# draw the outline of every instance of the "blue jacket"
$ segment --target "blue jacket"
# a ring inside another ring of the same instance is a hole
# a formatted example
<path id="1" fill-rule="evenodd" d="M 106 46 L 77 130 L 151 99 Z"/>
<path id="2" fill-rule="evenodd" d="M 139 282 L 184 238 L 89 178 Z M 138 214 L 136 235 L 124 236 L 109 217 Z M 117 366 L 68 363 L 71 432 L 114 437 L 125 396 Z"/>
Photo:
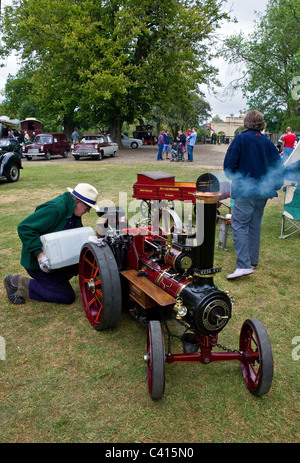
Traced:
<path id="1" fill-rule="evenodd" d="M 191 146 L 195 146 L 196 141 L 197 137 L 197 133 L 196 132 L 192 132 L 192 134 L 187 137 L 188 143 Z"/>
<path id="2" fill-rule="evenodd" d="M 227 151 L 224 161 L 224 170 L 227 177 L 232 179 L 231 198 L 244 197 L 270 197 L 277 196 L 276 190 L 280 189 L 284 181 L 284 167 L 278 151 L 274 144 L 264 135 L 260 132 L 255 130 L 246 130 L 234 138 Z"/>
<path id="3" fill-rule="evenodd" d="M 167 135 L 165 132 L 164 137 L 164 144 L 170 144 L 170 135 Z"/>

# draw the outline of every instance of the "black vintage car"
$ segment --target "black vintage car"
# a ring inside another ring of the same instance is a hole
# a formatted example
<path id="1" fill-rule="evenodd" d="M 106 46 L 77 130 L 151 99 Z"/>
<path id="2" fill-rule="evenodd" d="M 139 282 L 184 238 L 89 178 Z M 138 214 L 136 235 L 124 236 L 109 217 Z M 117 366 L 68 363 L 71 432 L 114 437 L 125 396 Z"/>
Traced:
<path id="1" fill-rule="evenodd" d="M 19 180 L 20 174 L 20 169 L 22 169 L 22 160 L 21 162 L 22 154 L 22 149 L 18 141 L 15 139 L 2 138 L 0 141 L 0 180 L 5 179 L 9 182 L 15 182 Z"/>

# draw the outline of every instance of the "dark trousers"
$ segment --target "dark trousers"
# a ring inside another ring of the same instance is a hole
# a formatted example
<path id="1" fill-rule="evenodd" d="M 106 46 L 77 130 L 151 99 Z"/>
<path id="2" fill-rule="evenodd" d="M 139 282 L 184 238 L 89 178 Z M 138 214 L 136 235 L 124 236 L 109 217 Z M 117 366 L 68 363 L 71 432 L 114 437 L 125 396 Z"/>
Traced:
<path id="1" fill-rule="evenodd" d="M 51 273 L 46 273 L 39 269 L 33 270 L 26 269 L 27 272 L 32 278 L 29 283 L 29 298 L 32 299 L 45 302 L 51 302 L 63 304 L 72 304 L 75 300 L 75 294 L 69 281 L 73 276 L 78 275 L 78 265 L 74 265 L 52 271 Z"/>

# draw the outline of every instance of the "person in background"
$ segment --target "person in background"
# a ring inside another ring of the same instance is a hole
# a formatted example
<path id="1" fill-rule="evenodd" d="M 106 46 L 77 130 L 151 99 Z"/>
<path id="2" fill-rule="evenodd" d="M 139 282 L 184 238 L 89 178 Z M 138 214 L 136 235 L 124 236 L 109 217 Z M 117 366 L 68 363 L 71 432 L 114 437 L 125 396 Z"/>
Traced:
<path id="1" fill-rule="evenodd" d="M 8 133 L 8 139 L 15 139 L 14 131 L 13 130 L 9 130 Z"/>
<path id="2" fill-rule="evenodd" d="M 1 119 L 0 122 L 0 140 L 2 137 L 3 125 Z"/>
<path id="3" fill-rule="evenodd" d="M 21 130 L 18 130 L 18 134 L 17 139 L 20 144 L 24 143 L 24 136 Z"/>
<path id="4" fill-rule="evenodd" d="M 283 162 L 285 162 L 293 151 L 296 140 L 296 138 L 295 134 L 292 133 L 291 127 L 287 127 L 286 130 L 286 134 L 283 138 L 282 140 L 283 146 Z"/>
<path id="5" fill-rule="evenodd" d="M 166 154 L 166 158 L 164 159 L 168 160 L 169 159 L 169 155 L 170 141 L 169 130 L 166 130 L 164 134 L 164 142 L 162 156 L 163 158 L 164 153 Z"/>
<path id="6" fill-rule="evenodd" d="M 160 133 L 158 137 L 158 148 L 157 161 L 163 160 L 162 154 L 163 150 L 164 142 L 164 131 L 160 131 Z"/>
<path id="7" fill-rule="evenodd" d="M 191 134 L 187 136 L 187 142 L 188 156 L 188 160 L 189 162 L 193 162 L 193 150 L 197 139 L 197 135 L 196 128 L 193 128 Z"/>
<path id="8" fill-rule="evenodd" d="M 182 144 L 181 151 L 182 157 L 182 161 L 184 161 L 184 154 L 186 150 L 186 137 L 182 130 L 179 130 L 178 132 L 177 141 L 181 143 Z"/>
<path id="9" fill-rule="evenodd" d="M 53 199 L 42 204 L 36 208 L 35 212 L 23 220 L 18 227 L 18 233 L 22 243 L 21 263 L 31 278 L 16 274 L 5 276 L 4 283 L 8 298 L 13 304 L 23 304 L 27 298 L 44 302 L 51 302 L 63 304 L 72 304 L 75 299 L 75 294 L 69 281 L 74 276 L 78 274 L 78 264 L 54 270 L 51 269 L 51 264 L 48 257 L 44 254 L 40 236 L 46 234 L 64 230 L 82 227 L 82 216 L 93 208 L 97 209 L 96 203 L 98 196 L 97 190 L 91 185 L 84 183 L 80 183 L 74 189 L 68 188 L 66 192 Z"/>
<path id="10" fill-rule="evenodd" d="M 34 131 L 33 132 L 31 136 L 31 141 L 34 142 L 36 137 L 36 135 Z"/>
<path id="11" fill-rule="evenodd" d="M 234 245 L 237 258 L 235 271 L 227 276 L 228 280 L 251 274 L 258 264 L 260 245 L 261 222 L 266 204 L 268 199 L 277 195 L 276 190 L 280 189 L 284 181 L 284 171 L 281 157 L 276 147 L 266 136 L 261 133 L 265 127 L 263 116 L 258 110 L 248 112 L 244 120 L 245 130 L 234 138 L 227 151 L 224 161 L 224 170 L 227 177 L 232 180 L 231 197 L 234 201 L 231 223 Z"/>
<path id="12" fill-rule="evenodd" d="M 76 128 L 75 128 L 72 134 L 72 139 L 74 144 L 77 144 L 79 141 L 79 133 L 78 133 Z"/>

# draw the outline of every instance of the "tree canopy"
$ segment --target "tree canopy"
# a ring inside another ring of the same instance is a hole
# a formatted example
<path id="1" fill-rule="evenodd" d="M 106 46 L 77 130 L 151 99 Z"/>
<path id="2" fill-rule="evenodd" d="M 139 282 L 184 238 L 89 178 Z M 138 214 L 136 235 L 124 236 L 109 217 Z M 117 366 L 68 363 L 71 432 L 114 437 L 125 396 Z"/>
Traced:
<path id="1" fill-rule="evenodd" d="M 270 128 L 277 129 L 284 128 L 289 120 L 294 120 L 300 128 L 300 119 L 295 118 L 299 102 L 292 96 L 292 82 L 294 77 L 300 74 L 300 0 L 269 0 L 265 13 L 259 16 L 253 33 L 247 37 L 242 33 L 231 37 L 226 40 L 223 52 L 230 63 L 244 63 L 245 72 L 243 78 L 236 84 L 242 87 L 250 109 L 258 109 L 263 112 Z"/>
<path id="2" fill-rule="evenodd" d="M 179 97 L 182 103 L 189 105 L 189 94 L 197 92 L 199 84 L 214 80 L 217 72 L 210 62 L 212 57 L 210 51 L 216 30 L 223 19 L 228 19 L 228 15 L 222 10 L 226 0 L 67 0 L 13 0 L 12 7 L 6 7 L 2 22 L 2 44 L 0 53 L 3 57 L 14 50 L 18 52 L 25 66 L 24 71 L 30 83 L 30 96 L 40 112 L 54 118 L 61 114 L 64 127 L 71 130 L 76 123 L 85 124 L 97 123 L 110 127 L 112 135 L 119 140 L 123 121 L 130 122 L 148 112 L 153 105 L 167 111 Z"/>

